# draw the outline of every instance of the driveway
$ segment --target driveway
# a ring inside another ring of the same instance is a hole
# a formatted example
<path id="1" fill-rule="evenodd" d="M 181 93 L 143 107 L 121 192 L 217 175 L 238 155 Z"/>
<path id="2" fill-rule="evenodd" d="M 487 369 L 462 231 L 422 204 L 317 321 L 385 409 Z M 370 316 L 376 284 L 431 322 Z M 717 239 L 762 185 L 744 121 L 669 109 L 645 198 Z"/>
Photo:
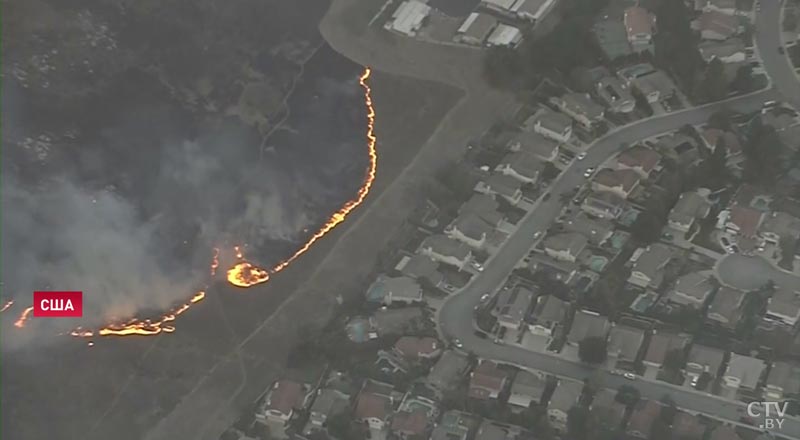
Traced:
<path id="1" fill-rule="evenodd" d="M 732 254 L 724 257 L 718 261 L 715 269 L 717 276 L 723 284 L 742 290 L 756 290 L 771 280 L 779 286 L 800 289 L 800 278 L 794 275 L 780 270 L 759 256 L 747 256 L 739 254 Z"/>

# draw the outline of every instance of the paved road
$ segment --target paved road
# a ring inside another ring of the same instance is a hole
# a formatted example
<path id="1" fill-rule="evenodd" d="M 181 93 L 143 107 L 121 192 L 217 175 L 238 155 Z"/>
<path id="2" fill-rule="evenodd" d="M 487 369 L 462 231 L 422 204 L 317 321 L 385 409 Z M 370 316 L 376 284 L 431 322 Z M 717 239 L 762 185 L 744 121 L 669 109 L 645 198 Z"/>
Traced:
<path id="1" fill-rule="evenodd" d="M 759 288 L 771 280 L 780 286 L 795 288 L 800 288 L 800 278 L 790 273 L 779 270 L 761 257 L 757 256 L 747 256 L 739 254 L 732 254 L 726 256 L 718 261 L 715 268 L 717 275 L 722 283 L 743 290 L 754 290 Z"/>
<path id="2" fill-rule="evenodd" d="M 776 70 L 774 84 L 782 93 L 772 89 L 745 96 L 640 121 L 613 131 L 593 144 L 585 160 L 573 163 L 558 179 L 551 189 L 552 197 L 539 205 L 523 219 L 517 231 L 487 264 L 485 269 L 460 293 L 447 301 L 439 312 L 439 322 L 443 332 L 447 335 L 461 340 L 465 348 L 482 357 L 536 369 L 552 374 L 582 380 L 595 371 L 592 367 L 572 362 L 544 353 L 535 352 L 512 346 L 501 346 L 473 335 L 472 312 L 483 294 L 492 291 L 503 282 L 515 265 L 528 251 L 534 242 L 533 233 L 547 228 L 561 210 L 560 195 L 569 192 L 584 181 L 583 172 L 585 168 L 598 165 L 619 149 L 621 145 L 673 130 L 685 124 L 697 124 L 705 121 L 714 111 L 725 108 L 744 112 L 758 110 L 765 101 L 783 99 L 800 104 L 800 88 L 785 58 L 773 57 L 770 51 L 777 55 L 778 36 L 775 27 L 760 25 L 757 37 L 759 47 L 770 48 L 763 53 L 765 68 Z M 646 398 L 657 399 L 668 393 L 681 408 L 733 421 L 738 420 L 744 407 L 739 403 L 661 382 L 638 380 L 635 384 Z M 787 419 L 780 434 L 800 439 L 800 420 Z M 626 379 L 606 374 L 606 385 L 613 388 L 622 384 Z M 765 17 L 759 17 L 759 21 L 774 20 L 779 12 L 764 6 Z"/>
<path id="3" fill-rule="evenodd" d="M 758 49 L 764 68 L 770 77 L 773 85 L 779 91 L 785 101 L 800 109 L 800 84 L 786 55 L 778 53 L 778 47 L 782 45 L 780 18 L 783 1 L 773 0 L 761 0 L 761 8 L 756 17 L 756 28 L 754 40 Z"/>

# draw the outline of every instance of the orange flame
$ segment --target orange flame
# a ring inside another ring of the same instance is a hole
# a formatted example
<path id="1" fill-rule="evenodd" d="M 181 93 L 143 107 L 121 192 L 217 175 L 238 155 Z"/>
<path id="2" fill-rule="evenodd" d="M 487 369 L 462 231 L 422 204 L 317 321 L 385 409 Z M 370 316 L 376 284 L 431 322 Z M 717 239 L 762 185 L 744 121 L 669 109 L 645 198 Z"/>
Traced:
<path id="1" fill-rule="evenodd" d="M 271 274 L 282 270 L 310 249 L 312 245 L 342 222 L 356 208 L 364 202 L 375 180 L 377 168 L 377 152 L 376 147 L 377 139 L 374 133 L 375 113 L 370 88 L 367 81 L 371 74 L 371 68 L 366 68 L 358 80 L 365 93 L 365 103 L 367 110 L 367 132 L 369 164 L 366 174 L 356 197 L 347 202 L 327 220 L 323 226 L 315 233 L 292 255 L 270 270 L 260 268 L 244 260 L 243 252 L 239 246 L 233 247 L 237 257 L 240 261 L 227 271 L 227 278 L 230 283 L 239 287 L 248 287 L 268 281 Z M 108 336 L 151 335 L 175 332 L 175 327 L 167 324 L 194 304 L 201 301 L 205 297 L 205 292 L 199 292 L 187 302 L 173 309 L 157 320 L 142 319 L 135 318 L 125 323 L 111 324 L 94 332 L 90 330 L 76 329 L 70 334 L 77 337 Z M 211 268 L 211 275 L 215 274 L 219 264 L 219 250 L 215 248 Z M 22 328 L 32 308 L 28 308 L 14 325 Z"/>
<path id="2" fill-rule="evenodd" d="M 86 330 L 79 328 L 73 330 L 70 334 L 76 337 L 92 337 L 96 334 L 100 336 L 118 336 L 141 335 L 153 335 L 161 333 L 171 333 L 175 331 L 175 327 L 166 324 L 175 320 L 177 316 L 189 309 L 191 305 L 201 302 L 205 297 L 205 291 L 199 291 L 187 302 L 174 308 L 157 320 L 153 321 L 149 319 L 141 320 L 135 318 L 125 323 L 111 324 L 94 332 L 90 330 Z"/>
<path id="3" fill-rule="evenodd" d="M 13 300 L 9 300 L 0 308 L 0 312 L 4 312 L 10 308 L 14 303 L 14 301 Z"/>
<path id="4" fill-rule="evenodd" d="M 26 308 L 14 324 L 14 326 L 18 328 L 22 328 L 24 327 L 26 322 L 29 318 L 29 316 L 33 311 L 33 307 L 31 306 Z"/>
<path id="5" fill-rule="evenodd" d="M 365 103 L 367 110 L 367 132 L 369 163 L 368 169 L 361 186 L 355 198 L 348 201 L 326 221 L 324 225 L 305 242 L 292 256 L 280 263 L 269 271 L 257 267 L 246 261 L 240 262 L 228 271 L 228 281 L 238 287 L 248 287 L 268 281 L 270 273 L 274 274 L 284 269 L 308 250 L 320 239 L 342 222 L 352 211 L 363 203 L 371 189 L 377 173 L 377 151 L 376 147 L 377 139 L 374 133 L 375 113 L 370 88 L 367 81 L 371 74 L 371 68 L 367 68 L 359 78 L 359 82 L 365 93 Z M 238 245 L 235 249 L 238 259 L 244 258 Z"/>

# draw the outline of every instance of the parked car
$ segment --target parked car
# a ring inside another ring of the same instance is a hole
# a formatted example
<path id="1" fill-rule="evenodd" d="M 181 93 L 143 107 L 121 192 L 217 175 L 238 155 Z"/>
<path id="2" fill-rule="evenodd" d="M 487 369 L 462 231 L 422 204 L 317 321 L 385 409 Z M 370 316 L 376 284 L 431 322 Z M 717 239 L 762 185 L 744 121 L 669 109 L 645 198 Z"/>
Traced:
<path id="1" fill-rule="evenodd" d="M 587 168 L 584 174 L 584 177 L 588 178 L 591 177 L 595 169 L 592 167 L 588 168 Z"/>
<path id="2" fill-rule="evenodd" d="M 634 380 L 636 379 L 636 375 L 632 373 L 628 372 L 627 372 L 623 374 L 623 377 L 629 380 Z"/>
<path id="3" fill-rule="evenodd" d="M 587 155 L 587 153 L 586 152 L 582 152 L 577 155 L 577 160 L 583 160 Z"/>

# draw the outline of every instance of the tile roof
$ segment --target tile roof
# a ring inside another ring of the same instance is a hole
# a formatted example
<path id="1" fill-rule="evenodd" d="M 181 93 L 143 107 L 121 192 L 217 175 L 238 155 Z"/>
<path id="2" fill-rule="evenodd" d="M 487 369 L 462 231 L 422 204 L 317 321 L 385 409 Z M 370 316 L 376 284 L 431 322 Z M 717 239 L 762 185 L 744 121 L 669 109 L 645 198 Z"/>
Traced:
<path id="1" fill-rule="evenodd" d="M 494 362 L 484 360 L 474 369 L 471 375 L 469 390 L 469 396 L 480 399 L 484 399 L 489 398 L 492 393 L 496 394 L 502 391 L 504 385 L 507 378 L 507 374 L 498 368 Z"/>
<path id="2" fill-rule="evenodd" d="M 740 234 L 746 237 L 751 237 L 755 235 L 762 220 L 762 213 L 752 208 L 736 205 L 731 208 L 730 222 L 737 226 Z"/>
<path id="3" fill-rule="evenodd" d="M 729 39 L 737 33 L 739 26 L 738 19 L 734 16 L 729 15 L 721 12 L 712 10 L 703 13 L 694 23 L 694 27 L 701 32 L 706 31 L 714 32 Z"/>
<path id="4" fill-rule="evenodd" d="M 652 336 L 644 360 L 655 364 L 662 365 L 668 352 L 675 350 L 684 349 L 690 340 L 690 336 L 685 334 L 676 334 L 663 331 L 656 331 Z"/>
<path id="5" fill-rule="evenodd" d="M 387 421 L 392 411 L 392 401 L 390 397 L 362 391 L 358 398 L 354 414 L 356 418 L 362 420 L 371 418 L 380 420 Z"/>
<path id="6" fill-rule="evenodd" d="M 618 155 L 616 159 L 617 163 L 633 168 L 641 168 L 648 173 L 654 169 L 661 159 L 661 155 L 655 151 L 649 148 L 640 145 L 636 145 L 624 151 Z"/>
<path id="7" fill-rule="evenodd" d="M 646 9 L 639 6 L 632 6 L 634 7 L 627 8 L 624 13 L 624 21 L 629 38 L 632 38 L 637 35 L 644 34 L 652 35 L 655 22 L 655 16 Z"/>
<path id="8" fill-rule="evenodd" d="M 268 397 L 265 408 L 279 411 L 284 414 L 289 414 L 293 409 L 301 408 L 304 395 L 304 389 L 302 385 L 290 380 L 279 380 L 274 386 Z"/>
<path id="9" fill-rule="evenodd" d="M 394 348 L 402 355 L 409 358 L 429 357 L 441 349 L 439 342 L 437 339 L 430 337 L 423 337 L 403 336 L 395 343 Z"/>
<path id="10" fill-rule="evenodd" d="M 640 176 L 634 171 L 625 169 L 621 170 L 615 170 L 608 168 L 603 168 L 593 177 L 593 182 L 600 185 L 611 188 L 621 187 L 626 193 L 631 191 L 640 181 Z"/>

